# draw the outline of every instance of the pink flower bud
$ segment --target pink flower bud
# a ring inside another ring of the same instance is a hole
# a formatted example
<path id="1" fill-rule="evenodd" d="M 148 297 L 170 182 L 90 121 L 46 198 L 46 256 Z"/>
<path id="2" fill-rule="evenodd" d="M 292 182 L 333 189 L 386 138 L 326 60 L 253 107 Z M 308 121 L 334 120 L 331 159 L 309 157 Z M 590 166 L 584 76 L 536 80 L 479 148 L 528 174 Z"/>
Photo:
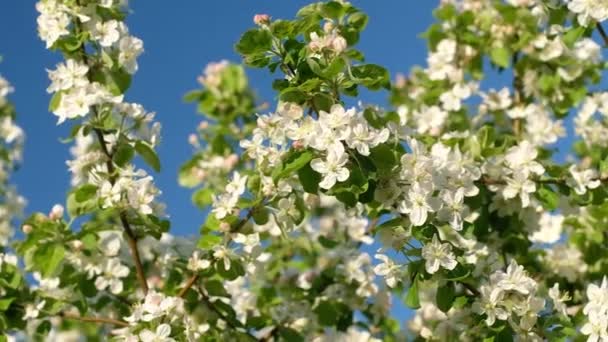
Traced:
<path id="1" fill-rule="evenodd" d="M 27 224 L 26 224 L 22 226 L 22 229 L 23 233 L 28 234 L 29 234 L 33 231 L 33 227 L 31 225 Z"/>
<path id="2" fill-rule="evenodd" d="M 267 14 L 255 14 L 253 20 L 256 25 L 264 25 L 269 23 L 270 21 L 270 16 Z"/>
<path id="3" fill-rule="evenodd" d="M 49 218 L 52 220 L 58 220 L 62 218 L 64 214 L 64 208 L 62 205 L 56 204 L 52 207 L 52 208 L 49 214 Z"/>
<path id="4" fill-rule="evenodd" d="M 292 147 L 295 149 L 302 149 L 304 146 L 303 142 L 301 140 L 297 140 L 293 142 Z"/>
<path id="5" fill-rule="evenodd" d="M 188 141 L 192 146 L 197 147 L 199 146 L 199 143 L 198 138 L 196 134 L 190 134 L 188 138 Z"/>
<path id="6" fill-rule="evenodd" d="M 231 169 L 236 165 L 239 159 L 237 155 L 235 154 L 230 154 L 224 161 L 224 166 L 225 168 L 230 170 Z"/>
<path id="7" fill-rule="evenodd" d="M 195 178 L 196 177 L 199 181 L 203 181 L 206 177 L 207 174 L 205 170 L 197 168 L 197 169 L 192 170 L 194 171 Z"/>
<path id="8" fill-rule="evenodd" d="M 208 128 L 209 127 L 209 123 L 206 121 L 201 121 L 198 126 L 199 131 L 200 130 L 204 130 Z"/>
<path id="9" fill-rule="evenodd" d="M 231 227 L 227 222 L 221 222 L 219 226 L 220 231 L 225 232 L 226 232 L 230 231 Z"/>

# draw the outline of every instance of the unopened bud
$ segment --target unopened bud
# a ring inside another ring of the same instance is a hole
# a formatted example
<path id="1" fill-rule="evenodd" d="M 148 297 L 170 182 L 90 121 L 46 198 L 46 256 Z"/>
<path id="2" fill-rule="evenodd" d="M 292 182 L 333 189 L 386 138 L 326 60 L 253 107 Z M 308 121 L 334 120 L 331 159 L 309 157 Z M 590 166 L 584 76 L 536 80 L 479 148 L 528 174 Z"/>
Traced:
<path id="1" fill-rule="evenodd" d="M 208 128 L 209 127 L 209 123 L 206 121 L 201 121 L 198 126 L 199 131 L 200 130 L 204 130 Z"/>
<path id="2" fill-rule="evenodd" d="M 198 138 L 196 134 L 190 134 L 188 138 L 188 140 L 189 144 L 195 147 L 198 147 L 199 145 L 199 143 Z"/>
<path id="3" fill-rule="evenodd" d="M 292 147 L 297 150 L 298 149 L 302 149 L 304 146 L 303 142 L 301 140 L 297 140 L 293 142 Z"/>
<path id="4" fill-rule="evenodd" d="M 229 223 L 225 222 L 221 222 L 219 226 L 220 231 L 225 232 L 227 232 L 231 230 L 231 227 Z"/>
<path id="5" fill-rule="evenodd" d="M 269 23 L 270 21 L 270 16 L 267 14 L 255 14 L 253 20 L 256 25 L 264 25 Z"/>
<path id="6" fill-rule="evenodd" d="M 231 169 L 237 164 L 239 159 L 237 154 L 230 154 L 224 161 L 224 165 L 226 169 Z"/>
<path id="7" fill-rule="evenodd" d="M 57 204 L 53 206 L 49 214 L 49 218 L 52 220 L 58 220 L 62 218 L 64 214 L 64 207 L 61 205 Z"/>
<path id="8" fill-rule="evenodd" d="M 82 249 L 84 245 L 82 241 L 80 240 L 73 240 L 71 243 L 71 247 L 75 249 L 76 250 L 80 250 Z"/>
<path id="9" fill-rule="evenodd" d="M 33 231 L 33 227 L 32 226 L 28 224 L 24 224 L 22 227 L 22 229 L 23 233 L 28 234 L 29 234 Z"/>

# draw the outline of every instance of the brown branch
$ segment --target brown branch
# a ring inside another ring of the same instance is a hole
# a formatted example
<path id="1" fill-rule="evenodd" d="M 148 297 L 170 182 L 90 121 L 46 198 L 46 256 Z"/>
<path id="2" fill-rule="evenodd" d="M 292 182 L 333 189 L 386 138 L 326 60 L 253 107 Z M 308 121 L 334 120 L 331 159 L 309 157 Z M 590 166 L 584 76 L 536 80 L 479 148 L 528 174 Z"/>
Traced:
<path id="1" fill-rule="evenodd" d="M 186 285 L 179 291 L 178 296 L 178 297 L 183 298 L 189 289 L 198 281 L 199 277 L 199 275 L 197 274 L 195 274 L 191 276 L 186 283 Z"/>
<path id="2" fill-rule="evenodd" d="M 243 228 L 244 225 L 252 218 L 254 213 L 255 207 L 254 208 L 250 208 L 246 216 L 237 223 L 231 230 L 231 232 L 236 232 Z"/>
<path id="3" fill-rule="evenodd" d="M 103 317 L 95 317 L 79 316 L 74 314 L 66 313 L 61 313 L 60 316 L 65 319 L 93 323 L 108 324 L 125 327 L 127 327 L 130 325 L 127 322 L 115 319 Z"/>
<path id="4" fill-rule="evenodd" d="M 137 238 L 128 221 L 126 211 L 121 210 L 119 214 L 119 218 L 127 237 L 127 241 L 132 254 L 136 270 L 137 277 L 144 294 L 147 294 L 149 288 L 147 282 L 145 274 L 139 253 L 137 243 Z M 106 165 L 109 175 L 109 180 L 112 185 L 114 185 L 116 181 L 115 168 L 113 162 L 113 153 L 108 150 L 104 137 L 103 131 L 98 128 L 93 128 L 103 154 L 107 157 Z M 89 67 L 89 71 L 87 74 L 87 78 L 92 82 L 92 74 L 90 73 L 91 65 L 85 50 L 85 46 L 81 44 L 80 53 L 84 63 Z M 79 19 L 75 18 L 75 29 L 77 33 L 82 32 L 82 25 Z M 99 113 L 95 105 L 90 108 L 95 118 L 99 118 Z"/>
<path id="5" fill-rule="evenodd" d="M 600 22 L 598 22 L 596 26 L 600 34 L 600 35 L 604 41 L 604 43 L 607 47 L 608 45 L 608 35 L 604 29 Z"/>

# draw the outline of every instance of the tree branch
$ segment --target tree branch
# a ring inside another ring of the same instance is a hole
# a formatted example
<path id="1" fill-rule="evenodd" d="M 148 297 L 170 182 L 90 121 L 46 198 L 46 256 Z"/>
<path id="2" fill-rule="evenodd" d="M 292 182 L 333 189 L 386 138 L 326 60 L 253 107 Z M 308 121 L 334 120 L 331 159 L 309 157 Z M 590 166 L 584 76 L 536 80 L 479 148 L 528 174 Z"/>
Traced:
<path id="1" fill-rule="evenodd" d="M 608 45 L 608 35 L 604 29 L 600 22 L 598 22 L 596 26 L 598 30 L 600 35 L 604 41 L 604 43 L 607 47 Z"/>
<path id="2" fill-rule="evenodd" d="M 130 325 L 127 322 L 115 319 L 103 317 L 95 317 L 79 316 L 74 314 L 66 313 L 61 313 L 59 317 L 70 320 L 74 320 L 84 322 L 104 324 L 108 324 L 125 327 L 127 327 Z"/>
<path id="3" fill-rule="evenodd" d="M 127 237 L 127 241 L 132 254 L 136 270 L 137 279 L 145 295 L 149 289 L 137 245 L 137 237 L 133 231 L 128 221 L 126 211 L 121 210 L 119 214 L 119 218 Z M 113 156 L 107 147 L 102 130 L 98 128 L 93 128 L 103 154 L 107 157 L 106 165 L 109 175 L 109 180 L 112 185 L 114 185 L 116 181 L 115 168 L 113 162 Z M 91 69 L 91 67 L 84 45 L 81 45 L 80 49 L 80 53 L 84 63 Z M 76 18 L 75 21 L 75 30 L 78 32 L 82 31 L 80 19 Z M 99 113 L 96 107 L 92 105 L 91 110 L 95 118 L 99 118 Z M 90 72 L 87 73 L 87 77 L 92 83 L 92 76 Z"/>
<path id="4" fill-rule="evenodd" d="M 199 277 L 199 275 L 197 274 L 195 274 L 191 276 L 186 283 L 186 285 L 179 291 L 178 296 L 178 297 L 183 298 L 189 289 L 198 281 Z"/>

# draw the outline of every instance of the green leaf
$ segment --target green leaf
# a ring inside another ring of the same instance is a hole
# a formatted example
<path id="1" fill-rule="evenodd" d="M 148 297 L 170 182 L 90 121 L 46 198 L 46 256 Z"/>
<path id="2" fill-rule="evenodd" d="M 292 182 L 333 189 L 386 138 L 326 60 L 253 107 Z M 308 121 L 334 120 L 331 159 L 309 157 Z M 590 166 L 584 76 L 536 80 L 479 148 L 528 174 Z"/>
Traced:
<path id="1" fill-rule="evenodd" d="M 538 189 L 538 190 L 535 194 L 542 204 L 545 209 L 550 210 L 554 210 L 558 208 L 559 204 L 559 195 L 550 187 L 544 184 Z"/>
<path id="2" fill-rule="evenodd" d="M 314 106 L 317 110 L 322 111 L 329 112 L 331 107 L 334 103 L 334 102 L 333 98 L 329 95 L 324 93 L 318 93 L 314 95 L 312 99 Z"/>
<path id="3" fill-rule="evenodd" d="M 585 33 L 587 27 L 581 26 L 577 27 L 573 27 L 571 28 L 564 34 L 562 39 L 565 44 L 570 48 L 572 48 L 575 42 L 582 38 Z"/>
<path id="4" fill-rule="evenodd" d="M 381 88 L 390 89 L 390 76 L 388 71 L 383 67 L 378 65 L 372 64 L 367 64 L 363 65 L 359 65 L 352 68 L 353 81 L 366 87 L 371 90 L 377 90 Z"/>
<path id="5" fill-rule="evenodd" d="M 359 31 L 363 31 L 367 25 L 368 21 L 368 17 L 365 13 L 359 12 L 357 12 L 350 15 L 347 20 L 348 24 L 349 24 Z"/>
<path id="6" fill-rule="evenodd" d="M 65 250 L 63 245 L 57 244 L 53 244 L 45 248 L 41 248 L 36 251 L 36 257 L 35 259 L 38 265 L 41 267 L 42 275 L 47 278 L 53 275 L 63 260 L 65 255 Z"/>
<path id="7" fill-rule="evenodd" d="M 336 1 L 331 1 L 326 3 L 322 4 L 321 9 L 321 15 L 326 18 L 337 19 L 341 18 L 345 13 L 345 8 L 340 2 Z"/>
<path id="8" fill-rule="evenodd" d="M 439 286 L 437 290 L 436 297 L 436 303 L 438 308 L 442 311 L 446 313 L 450 310 L 454 301 L 455 297 L 455 291 L 453 282 L 448 282 L 443 286 Z"/>
<path id="9" fill-rule="evenodd" d="M 380 170 L 384 170 L 389 171 L 393 169 L 397 164 L 397 160 L 395 155 L 394 150 L 389 144 L 381 144 L 371 149 L 370 153 L 370 157 L 376 167 Z"/>
<path id="10" fill-rule="evenodd" d="M 109 71 L 106 69 L 102 69 L 106 71 L 100 71 L 93 73 L 92 80 L 105 85 L 108 90 L 114 95 L 119 95 L 124 94 L 126 90 L 130 87 L 131 81 L 131 75 L 123 69 L 116 69 Z"/>
<path id="11" fill-rule="evenodd" d="M 125 166 L 125 165 L 131 161 L 134 156 L 134 151 L 133 147 L 129 144 L 125 143 L 121 143 L 116 150 L 113 156 L 113 159 L 116 164 L 121 167 Z"/>
<path id="12" fill-rule="evenodd" d="M 405 300 L 405 304 L 409 307 L 413 309 L 417 309 L 420 308 L 419 294 L 418 285 L 418 277 L 415 277 L 407 293 Z"/>
<path id="13" fill-rule="evenodd" d="M 270 50 L 272 46 L 272 38 L 271 33 L 264 29 L 250 29 L 243 34 L 238 42 L 235 47 L 237 52 L 243 55 L 249 55 L 258 53 L 262 53 Z"/>
<path id="14" fill-rule="evenodd" d="M 273 175 L 273 179 L 276 183 L 279 179 L 285 178 L 289 176 L 302 168 L 312 160 L 314 156 L 311 151 L 306 150 L 304 151 L 295 151 L 289 154 L 285 161 L 284 161 L 281 169 Z"/>
<path id="15" fill-rule="evenodd" d="M 279 334 L 284 340 L 285 341 L 300 342 L 304 342 L 306 340 L 305 339 L 300 333 L 293 329 L 284 327 L 279 327 Z"/>
<path id="16" fill-rule="evenodd" d="M 61 102 L 62 92 L 63 91 L 59 91 L 55 93 L 54 94 L 49 102 L 48 111 L 50 112 L 54 112 L 59 106 Z"/>
<path id="17" fill-rule="evenodd" d="M 202 188 L 193 193 L 192 198 L 192 202 L 198 207 L 202 209 L 203 209 L 212 204 L 213 198 L 213 190 L 209 188 Z"/>
<path id="18" fill-rule="evenodd" d="M 267 208 L 265 207 L 260 206 L 253 209 L 252 210 L 252 214 L 254 222 L 258 225 L 262 225 L 266 224 L 269 220 L 269 212 Z"/>
<path id="19" fill-rule="evenodd" d="M 14 297 L 9 297 L 7 298 L 1 298 L 0 301 L 0 311 L 5 311 L 9 308 L 11 304 L 16 298 Z"/>
<path id="20" fill-rule="evenodd" d="M 509 67 L 511 56 L 511 52 L 508 48 L 504 47 L 496 47 L 498 48 L 493 48 L 490 52 L 490 57 L 493 63 L 497 65 L 498 66 L 505 68 Z"/>
<path id="21" fill-rule="evenodd" d="M 148 145 L 148 144 L 141 141 L 137 141 L 135 145 L 135 149 L 139 155 L 143 158 L 145 162 L 157 172 L 160 172 L 161 168 L 160 161 L 156 153 L 153 148 Z"/>
<path id="22" fill-rule="evenodd" d="M 202 249 L 210 249 L 215 246 L 222 242 L 222 237 L 217 235 L 211 234 L 205 234 L 203 235 L 202 235 L 197 244 L 197 248 L 198 247 Z"/>
<path id="23" fill-rule="evenodd" d="M 85 184 L 77 189 L 74 193 L 74 197 L 76 201 L 80 203 L 83 202 L 87 201 L 95 197 L 95 196 L 97 192 L 98 188 L 96 185 L 90 184 Z"/>
<path id="24" fill-rule="evenodd" d="M 304 190 L 309 193 L 316 194 L 318 193 L 319 186 L 322 176 L 311 168 L 309 163 L 298 170 L 298 176 L 299 180 L 302 185 Z"/>

